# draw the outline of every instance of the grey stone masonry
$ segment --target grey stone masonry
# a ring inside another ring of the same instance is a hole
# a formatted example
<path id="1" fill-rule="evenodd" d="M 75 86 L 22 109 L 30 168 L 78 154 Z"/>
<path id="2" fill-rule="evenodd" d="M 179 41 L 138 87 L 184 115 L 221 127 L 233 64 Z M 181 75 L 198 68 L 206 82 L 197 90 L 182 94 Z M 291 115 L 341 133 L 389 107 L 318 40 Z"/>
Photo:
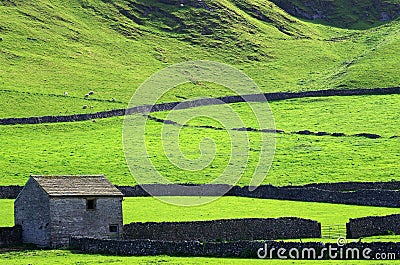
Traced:
<path id="1" fill-rule="evenodd" d="M 107 197 L 96 197 L 95 209 L 87 209 L 86 198 L 59 198 L 55 197 L 50 199 L 51 217 L 51 231 L 52 247 L 66 246 L 68 245 L 70 236 L 80 236 L 84 235 L 89 237 L 98 238 L 118 238 L 123 227 L 122 220 L 122 209 L 121 198 Z M 110 232 L 110 226 L 116 226 L 116 232 Z"/>
<path id="2" fill-rule="evenodd" d="M 0 247 L 9 246 L 14 246 L 21 245 L 22 243 L 22 227 L 20 226 L 15 226 L 13 227 L 0 227 Z"/>
<path id="3" fill-rule="evenodd" d="M 123 235 L 123 239 L 129 240 L 140 239 L 162 240 L 173 241 L 195 240 L 203 242 L 218 241 L 260 240 L 273 239 L 308 238 L 321 238 L 321 227 L 319 222 L 313 220 L 291 217 L 283 217 L 281 218 L 268 218 L 264 219 L 260 218 L 236 219 L 215 220 L 209 221 L 177 222 L 164 222 L 132 223 L 124 226 Z"/>
<path id="4" fill-rule="evenodd" d="M 380 216 L 372 216 L 353 219 L 350 219 L 346 225 L 347 231 L 347 238 L 356 238 L 372 236 L 385 235 L 400 234 L 400 214 L 392 214 L 394 215 Z"/>
<path id="5" fill-rule="evenodd" d="M 22 226 L 22 237 L 23 243 L 31 243 L 41 247 L 48 247 L 52 248 L 61 247 L 67 247 L 71 236 L 84 236 L 102 239 L 118 239 L 123 228 L 122 217 L 122 193 L 117 190 L 104 176 L 51 176 L 47 177 L 39 176 L 35 176 L 30 178 L 14 202 L 15 224 Z"/>
<path id="6" fill-rule="evenodd" d="M 22 226 L 22 234 L 23 242 L 35 244 L 42 247 L 49 246 L 50 238 L 50 211 L 49 198 L 47 195 L 34 179 L 30 178 L 25 186 L 17 198 L 14 203 L 14 214 L 15 224 Z"/>

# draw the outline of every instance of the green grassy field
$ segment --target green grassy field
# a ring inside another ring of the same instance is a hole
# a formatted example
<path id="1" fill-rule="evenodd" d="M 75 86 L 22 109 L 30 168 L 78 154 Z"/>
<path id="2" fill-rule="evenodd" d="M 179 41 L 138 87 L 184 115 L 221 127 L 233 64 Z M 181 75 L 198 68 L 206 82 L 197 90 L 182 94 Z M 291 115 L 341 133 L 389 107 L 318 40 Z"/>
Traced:
<path id="1" fill-rule="evenodd" d="M 399 115 L 400 109 L 400 95 L 381 95 L 377 96 L 354 96 L 342 97 L 338 96 L 317 98 L 303 98 L 269 102 L 269 106 L 265 103 L 238 103 L 226 105 L 220 105 L 200 107 L 193 109 L 179 110 L 175 110 L 173 114 L 167 118 L 170 112 L 163 112 L 151 113 L 152 116 L 165 119 L 171 119 L 181 124 L 185 123 L 186 119 L 191 118 L 187 124 L 195 126 L 204 125 L 212 125 L 217 127 L 234 128 L 238 122 L 235 121 L 236 117 L 231 114 L 231 110 L 240 117 L 246 127 L 250 127 L 260 129 L 269 129 L 260 127 L 260 122 L 253 113 L 260 113 L 265 115 L 271 110 L 275 123 L 276 129 L 283 130 L 286 132 L 294 132 L 307 129 L 316 132 L 340 132 L 350 135 L 365 132 L 378 134 L 384 137 L 389 137 L 400 134 L 398 123 L 400 119 Z M 207 115 L 212 117 L 217 115 L 214 113 L 218 113 L 217 117 L 221 117 L 222 125 L 212 121 Z"/>
<path id="2" fill-rule="evenodd" d="M 298 0 L 283 1 L 251 0 L 240 1 L 214 0 L 205 1 L 208 8 L 178 3 L 167 4 L 160 1 L 122 0 L 103 1 L 95 0 L 39 0 L 35 1 L 7 0 L 0 3 L 0 118 L 87 113 L 126 107 L 136 88 L 151 75 L 167 66 L 190 60 L 210 60 L 229 64 L 241 70 L 254 80 L 263 92 L 315 90 L 333 88 L 345 89 L 399 86 L 400 52 L 400 20 L 381 22 L 382 11 L 369 0 L 351 2 L 343 0 L 329 1 L 328 20 L 309 21 L 294 17 L 273 3 L 294 5 L 309 12 L 313 8 Z M 399 134 L 399 95 L 384 96 L 338 97 L 288 100 L 270 103 L 277 128 L 289 132 L 302 130 L 351 133 L 377 133 L 384 138 L 374 140 L 357 137 L 323 137 L 286 134 L 276 134 L 276 156 L 264 184 L 282 185 L 345 181 L 382 181 L 399 180 L 399 138 L 389 138 Z M 125 185 L 136 184 L 126 164 L 121 139 L 123 118 L 111 118 L 93 121 L 59 124 L 0 126 L 0 185 L 23 185 L 30 174 L 105 174 L 114 184 Z M 229 163 L 238 172 L 245 170 L 238 184 L 247 186 L 257 164 L 263 140 L 259 132 L 233 132 L 232 138 L 249 136 L 250 147 L 232 146 L 241 154 L 230 161 L 231 146 L 228 132 L 188 127 L 179 132 L 179 141 L 172 139 L 160 140 L 161 124 L 148 120 L 145 133 L 148 155 L 156 169 L 174 183 L 206 183 L 217 177 Z M 220 218 L 298 216 L 316 219 L 326 225 L 343 224 L 351 217 L 397 213 L 399 209 L 251 199 L 226 197 L 200 207 L 180 208 L 164 204 L 150 198 L 127 198 L 124 202 L 125 222 L 148 221 L 206 220 Z M 120 257 L 74 254 L 68 251 L 29 251 L 4 253 L 0 251 L 0 264 L 98 264 L 157 263 L 194 264 L 235 264 L 269 262 L 256 260 L 155 257 Z M 211 84 L 200 82 L 181 85 L 168 92 L 160 101 L 179 101 L 200 96 L 211 97 L 232 94 L 227 89 Z M 193 166 L 202 155 L 213 158 L 205 169 L 191 172 L 181 170 L 168 160 L 177 156 L 177 144 Z M 225 119 L 223 125 L 234 127 L 234 121 L 221 107 L 214 106 L 173 112 L 177 119 L 197 113 L 217 113 Z M 244 104 L 231 104 L 232 109 L 243 119 L 246 126 L 258 128 L 256 121 Z M 0 225 L 12 225 L 12 200 L 0 200 Z M 138 156 L 135 166 L 138 174 L 153 174 Z M 204 117 L 188 121 L 192 125 L 221 125 Z M 215 153 L 212 145 L 199 145 L 204 138 L 212 138 L 215 144 Z M 167 124 L 164 128 L 168 134 L 180 128 Z M 292 261 L 274 261 L 273 264 L 292 264 Z M 342 264 L 367 264 L 364 260 Z M 168 113 L 156 113 L 156 117 L 165 117 Z M 262 110 L 266 106 L 260 102 L 256 107 Z M 84 98 L 89 91 L 95 91 L 91 97 Z M 385 0 L 386 3 L 400 3 L 396 0 Z M 314 1 L 312 5 L 320 5 L 322 1 Z M 137 121 L 143 121 L 144 117 L 136 116 Z M 315 264 L 301 261 L 295 264 Z M 133 134 L 140 129 L 133 126 Z M 384 240 L 399 240 L 395 237 Z"/>
<path id="3" fill-rule="evenodd" d="M 352 134 L 364 132 L 381 134 L 383 139 L 369 139 L 361 137 L 325 137 L 285 134 L 277 134 L 276 139 L 276 154 L 270 171 L 264 182 L 278 185 L 301 184 L 320 182 L 355 181 L 385 181 L 398 180 L 399 138 L 389 138 L 400 133 L 397 125 L 399 118 L 398 95 L 390 96 L 335 97 L 315 99 L 302 99 L 274 102 L 270 103 L 277 127 L 288 132 L 302 130 L 337 132 Z M 5 147 L 0 152 L 0 185 L 23 185 L 30 174 L 105 174 L 114 184 L 125 185 L 135 184 L 124 159 L 121 137 L 122 133 L 122 117 L 83 122 L 52 124 L 5 126 L 0 127 L 0 144 Z M 203 170 L 188 172 L 183 171 L 169 161 L 166 155 L 173 156 L 177 147 L 175 139 L 161 139 L 163 124 L 148 120 L 146 128 L 146 140 L 148 153 L 156 168 L 171 181 L 182 183 L 206 183 L 219 176 L 229 162 L 231 151 L 229 147 L 231 142 L 228 132 L 187 127 L 180 131 L 179 145 L 184 155 L 191 159 L 196 159 L 200 157 L 199 143 L 205 138 L 212 138 L 215 143 L 216 156 L 214 157 L 213 146 L 202 146 L 205 158 L 212 158 L 212 163 Z M 250 155 L 243 177 L 239 181 L 239 185 L 248 185 L 254 169 L 257 164 L 262 140 L 258 132 L 234 132 L 233 137 L 246 135 L 250 137 L 250 151 L 240 146 L 233 147 L 243 155 L 230 163 L 241 170 L 244 164 L 240 161 Z M 210 112 L 218 112 L 223 117 L 227 127 L 235 123 L 223 112 L 226 107 L 212 106 L 192 110 L 174 111 L 174 116 L 178 121 L 187 116 Z M 246 126 L 257 127 L 256 121 L 245 104 L 231 104 L 232 108 L 244 119 Z M 218 125 L 207 119 L 200 118 L 189 121 L 193 125 Z M 147 172 L 139 156 L 135 164 L 137 172 Z M 172 132 L 181 128 L 165 124 L 164 129 Z M 167 113 L 157 113 L 156 116 L 165 117 Z M 259 108 L 264 108 L 263 103 L 257 103 Z M 133 133 L 141 131 L 134 126 Z M 143 120 L 142 116 L 137 116 L 138 121 Z"/>
<path id="4" fill-rule="evenodd" d="M 349 218 L 354 218 L 371 215 L 384 215 L 394 213 L 399 213 L 400 209 L 390 208 L 343 205 L 334 204 L 298 202 L 230 197 L 224 197 L 205 205 L 193 207 L 182 207 L 166 204 L 153 198 L 138 198 L 125 198 L 123 203 L 124 223 L 132 222 L 209 220 L 227 218 L 238 218 L 295 216 L 314 219 L 320 221 L 323 226 L 339 225 L 343 227 Z M 81 254 L 64 250 L 31 250 L 4 252 L 0 251 L 0 264 L 54 264 L 97 264 L 101 263 L 112 264 L 149 264 L 156 263 L 189 264 L 241 264 L 246 263 L 257 264 L 261 262 L 270 262 L 266 260 L 228 259 L 206 258 L 183 258 L 163 256 L 159 257 L 123 257 L 99 255 L 91 255 Z M 13 226 L 13 200 L 0 200 L 0 226 Z M 381 236 L 377 237 L 364 238 L 362 242 L 389 241 L 398 241 L 398 236 Z M 334 264 L 392 264 L 387 261 L 382 262 L 370 261 L 335 261 Z M 316 261 L 294 261 L 274 260 L 272 264 L 314 264 Z M 334 242 L 336 239 L 327 239 L 310 239 L 302 241 L 311 241 Z M 332 261 L 320 261 L 321 264 L 332 264 Z M 181 197 L 182 200 L 196 200 L 193 198 Z"/>
<path id="5" fill-rule="evenodd" d="M 136 198 L 125 198 L 123 206 L 124 214 L 124 223 L 137 222 L 185 221 L 198 220 L 208 220 L 238 218 L 259 218 L 298 217 L 310 219 L 319 221 L 323 227 L 329 227 L 339 226 L 343 229 L 350 218 L 357 218 L 367 216 L 375 216 L 400 213 L 400 209 L 395 208 L 375 207 L 334 204 L 286 201 L 235 197 L 222 197 L 208 204 L 194 207 L 186 207 L 170 205 L 153 198 L 138 197 Z M 398 240 L 399 236 L 383 236 L 380 238 L 375 236 L 374 241 L 383 240 L 385 241 Z M 180 197 L 182 202 L 195 201 L 198 198 Z"/>
<path id="6" fill-rule="evenodd" d="M 17 265 L 26 263 L 42 265 L 51 264 L 117 264 L 186 264 L 276 264 L 280 265 L 295 264 L 301 264 L 306 265 L 317 263 L 314 261 L 309 261 L 275 260 L 239 259 L 215 258 L 210 258 L 190 257 L 192 258 L 163 256 L 149 257 L 127 257 L 100 255 L 91 255 L 75 253 L 64 250 L 43 250 L 41 251 L 34 250 L 30 251 L 25 251 L 0 253 L 0 264 L 13 264 Z M 350 261 L 345 261 L 318 261 L 318 264 L 344 264 L 348 265 L 369 264 L 380 265 L 393 264 L 397 264 L 397 261 Z"/>
<path id="7" fill-rule="evenodd" d="M 27 92 L 9 91 L 0 91 L 0 98 L 4 99 L 3 110 L 0 115 L 2 115 L 1 118 L 37 116 L 56 115 L 65 115 L 87 113 L 93 113 L 105 109 L 121 109 L 126 107 L 126 103 L 114 102 L 111 100 L 107 101 L 99 100 L 88 100 L 83 98 L 68 96 L 68 97 L 61 95 L 46 95 Z M 33 107 L 33 104 L 37 104 L 32 113 L 21 113 L 21 109 L 29 109 Z M 83 109 L 84 105 L 87 108 Z"/>
<path id="8" fill-rule="evenodd" d="M 126 165 L 122 151 L 121 134 L 122 119 L 114 118 L 90 122 L 81 122 L 67 125 L 61 124 L 19 126 L 4 126 L 0 128 L 2 136 L 0 140 L 2 146 L 0 166 L 2 170 L 1 185 L 23 185 L 30 174 L 95 174 L 104 173 L 114 184 L 125 185 L 136 184 Z M 398 138 L 390 139 L 385 138 L 374 140 L 358 137 L 327 137 L 292 135 L 277 135 L 277 145 L 275 157 L 272 167 L 264 183 L 281 184 L 301 184 L 317 182 L 356 181 L 389 181 L 398 177 Z M 161 123 L 149 122 L 146 133 L 146 139 L 151 160 L 159 171 L 171 181 L 183 183 L 205 183 L 220 175 L 230 158 L 230 149 L 224 147 L 231 144 L 226 132 L 207 129 L 184 128 L 181 133 L 180 145 L 185 155 L 193 159 L 200 156 L 199 143 L 204 137 L 213 138 L 217 147 L 216 154 L 211 164 L 203 170 L 190 172 L 180 175 L 183 171 L 169 162 L 167 157 L 160 149 L 164 143 L 167 154 L 173 155 L 177 144 L 172 140 L 160 140 Z M 249 154 L 249 162 L 239 184 L 247 186 L 259 156 L 260 141 L 259 133 L 248 133 L 251 141 L 251 151 L 243 150 L 242 156 Z M 136 171 L 149 170 L 141 164 L 142 158 L 137 158 Z M 240 157 L 235 157 L 239 160 L 230 162 L 239 169 L 244 166 Z M 213 155 L 212 148 L 206 158 Z M 234 132 L 239 135 L 247 132 Z M 241 147 L 236 147 L 240 153 Z"/>
<path id="9" fill-rule="evenodd" d="M 301 202 L 278 200 L 261 199 L 237 197 L 226 197 L 218 198 L 212 202 L 204 205 L 188 207 L 172 205 L 162 202 L 157 199 L 149 197 L 126 197 L 123 203 L 123 215 L 125 224 L 133 222 L 192 221 L 210 220 L 236 218 L 267 218 L 290 217 L 300 217 L 319 221 L 323 227 L 334 227 L 339 226 L 342 232 L 350 218 L 356 218 L 368 216 L 379 216 L 391 214 L 400 214 L 400 209 L 396 208 L 361 206 L 307 202 Z M 2 220 L 0 226 L 13 226 L 13 200 L 0 200 Z M 383 236 L 379 237 L 373 237 L 373 241 L 388 241 L 398 240 L 399 236 Z M 176 197 L 183 202 L 196 201 L 200 199 L 196 197 Z M 363 241 L 368 241 L 368 238 L 364 238 Z"/>

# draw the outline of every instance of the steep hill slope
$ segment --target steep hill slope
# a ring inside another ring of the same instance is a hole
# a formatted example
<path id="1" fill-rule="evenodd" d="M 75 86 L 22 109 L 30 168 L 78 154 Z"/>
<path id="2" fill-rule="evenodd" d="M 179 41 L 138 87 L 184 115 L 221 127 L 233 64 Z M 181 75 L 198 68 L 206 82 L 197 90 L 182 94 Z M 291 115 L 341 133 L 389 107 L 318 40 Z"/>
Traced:
<path id="1" fill-rule="evenodd" d="M 327 25 L 326 20 L 308 21 L 294 17 L 270 1 L 262 0 L 154 1 L 126 0 L 39 0 L 35 1 L 13 0 L 0 0 L 0 117 L 19 117 L 78 113 L 125 107 L 136 88 L 154 72 L 174 63 L 199 59 L 213 60 L 230 64 L 244 71 L 257 82 L 263 91 L 292 91 L 333 88 L 380 87 L 399 86 L 400 24 L 398 20 L 382 24 L 379 19 L 365 30 L 340 28 Z M 288 184 L 353 180 L 362 181 L 398 179 L 399 141 L 397 96 L 383 97 L 309 99 L 271 103 L 279 128 L 289 133 L 277 135 L 277 151 L 270 177 L 265 183 Z M 122 118 L 116 118 L 71 123 L 1 126 L 0 178 L 2 184 L 23 184 L 29 174 L 91 174 L 105 173 L 116 184 L 135 184 L 125 162 L 121 139 Z M 199 144 L 203 138 L 213 137 L 220 148 L 218 154 L 206 171 L 185 174 L 169 162 L 164 150 L 172 152 L 173 138 L 165 147 L 159 137 L 163 124 L 149 120 L 146 136 L 150 155 L 157 168 L 174 181 L 185 183 L 204 183 L 217 176 L 230 159 L 230 140 L 225 131 L 184 127 L 180 141 L 183 152 L 193 158 L 200 156 Z M 175 101 L 198 96 L 219 96 L 229 93 L 223 88 L 205 83 L 181 85 L 164 97 L 162 101 Z M 249 166 L 240 184 L 248 184 L 263 143 L 257 132 L 251 132 Z M 349 135 L 366 132 L 379 134 L 384 137 L 374 140 L 356 136 L 339 137 L 291 134 L 299 130 L 343 132 Z M 252 122 L 249 114 L 239 105 L 241 109 L 246 122 Z M 137 169 L 148 173 L 148 169 L 138 162 Z M 90 90 L 95 92 L 88 98 L 84 97 Z M 218 108 L 210 108 L 208 112 L 219 112 Z M 337 9 L 354 14 L 350 9 Z M 141 116 L 137 116 L 138 122 L 146 119 Z M 248 152 L 242 152 L 243 157 L 247 157 Z M 361 0 L 360 5 L 370 0 Z M 344 3 L 340 0 L 331 3 Z"/>
<path id="2" fill-rule="evenodd" d="M 262 0 L 214 0 L 204 1 L 184 0 L 180 1 L 168 0 L 157 1 L 125 0 L 78 0 L 56 1 L 42 0 L 35 1 L 1 0 L 0 8 L 0 102 L 4 107 L 0 112 L 0 117 L 12 117 L 66 114 L 117 108 L 125 106 L 135 89 L 154 72 L 169 65 L 183 61 L 200 59 L 220 61 L 237 67 L 245 72 L 258 83 L 263 91 L 286 91 L 344 87 L 397 86 L 399 82 L 396 69 L 400 68 L 400 63 L 390 50 L 397 47 L 400 24 L 396 21 L 368 30 L 350 30 L 321 25 L 297 19 L 270 1 Z M 207 84 L 188 84 L 175 90 L 162 100 L 167 101 L 198 96 L 219 96 L 227 93 L 224 89 Z M 83 97 L 90 91 L 95 92 L 89 101 Z M 379 82 L 372 73 L 379 73 Z M 391 65 L 392 70 L 386 71 L 387 65 Z M 86 110 L 81 109 L 83 105 L 89 105 Z M 370 62 L 375 62 L 372 69 Z M 63 96 L 68 91 L 68 97 Z"/>

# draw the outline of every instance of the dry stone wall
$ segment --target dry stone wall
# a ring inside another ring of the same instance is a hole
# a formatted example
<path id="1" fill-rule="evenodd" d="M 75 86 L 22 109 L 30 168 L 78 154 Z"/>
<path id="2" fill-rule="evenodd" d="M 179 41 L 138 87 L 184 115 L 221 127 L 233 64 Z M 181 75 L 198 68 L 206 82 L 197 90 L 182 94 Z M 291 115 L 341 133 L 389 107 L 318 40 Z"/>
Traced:
<path id="1" fill-rule="evenodd" d="M 400 94 L 400 87 L 394 87 L 392 88 L 356 89 L 335 89 L 311 91 L 299 92 L 282 92 L 259 94 L 235 96 L 228 96 L 216 98 L 202 99 L 184 102 L 174 102 L 139 106 L 128 109 L 120 109 L 100 112 L 89 114 L 78 114 L 62 116 L 49 116 L 22 118 L 6 118 L 0 119 L 0 125 L 27 124 L 54 123 L 61 122 L 71 122 L 105 118 L 117 116 L 123 116 L 127 114 L 155 112 L 170 110 L 175 108 L 184 109 L 201 106 L 220 104 L 225 104 L 249 101 L 258 102 L 267 100 L 272 101 L 297 98 L 312 97 L 343 96 L 368 95 Z"/>
<path id="2" fill-rule="evenodd" d="M 263 219 L 259 218 L 216 220 L 210 221 L 178 222 L 161 222 L 133 223 L 124 225 L 123 232 L 123 239 L 144 239 L 173 241 L 199 241 L 203 242 L 218 241 L 260 240 L 273 239 L 312 238 L 321 238 L 321 225 L 316 221 L 306 219 L 290 217 L 284 217 L 282 218 L 271 218 Z"/>
<path id="3" fill-rule="evenodd" d="M 287 256 L 289 251 L 296 257 L 298 252 L 298 259 L 324 259 L 343 260 L 345 256 L 352 260 L 365 259 L 375 259 L 377 253 L 382 260 L 382 252 L 387 259 L 400 259 L 400 243 L 389 242 L 359 243 L 352 243 L 342 246 L 330 243 L 314 242 L 302 243 L 298 242 L 256 241 L 222 242 L 213 242 L 183 241 L 177 242 L 154 240 L 103 240 L 87 238 L 79 238 L 73 237 L 70 242 L 70 248 L 86 253 L 95 254 L 99 253 L 104 254 L 135 256 L 153 256 L 160 255 L 198 257 L 227 257 L 250 258 L 259 258 L 259 253 L 263 259 L 266 250 L 270 253 L 273 248 L 272 256 L 268 255 L 265 259 L 278 258 L 277 251 L 282 248 L 287 251 L 283 254 Z M 330 257 L 328 249 L 333 250 Z M 340 253 L 343 253 L 342 258 Z"/>
<path id="4" fill-rule="evenodd" d="M 16 226 L 12 227 L 0 227 L 0 247 L 10 246 L 21 245 L 22 243 L 22 227 L 20 226 Z"/>
<path id="5" fill-rule="evenodd" d="M 371 236 L 400 234 L 400 214 L 393 214 L 395 215 L 381 216 L 372 216 L 354 219 L 350 219 L 348 223 L 346 224 L 347 238 L 355 238 L 366 237 Z"/>

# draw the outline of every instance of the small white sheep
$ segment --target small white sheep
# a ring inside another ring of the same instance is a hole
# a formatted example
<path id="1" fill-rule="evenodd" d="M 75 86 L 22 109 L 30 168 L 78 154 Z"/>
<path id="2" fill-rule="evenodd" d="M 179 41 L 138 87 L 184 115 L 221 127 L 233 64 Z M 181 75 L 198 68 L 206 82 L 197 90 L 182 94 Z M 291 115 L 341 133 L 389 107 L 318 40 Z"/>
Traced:
<path id="1" fill-rule="evenodd" d="M 85 94 L 85 98 L 89 98 L 90 95 L 89 94 Z"/>
<path id="2" fill-rule="evenodd" d="M 94 91 L 90 91 L 89 94 L 89 95 L 93 95 L 94 93 Z"/>
<path id="3" fill-rule="evenodd" d="M 64 92 L 64 96 L 68 97 L 66 96 L 68 96 L 68 92 Z"/>
<path id="4" fill-rule="evenodd" d="M 88 105 L 83 105 L 83 109 L 87 109 L 88 107 Z"/>

